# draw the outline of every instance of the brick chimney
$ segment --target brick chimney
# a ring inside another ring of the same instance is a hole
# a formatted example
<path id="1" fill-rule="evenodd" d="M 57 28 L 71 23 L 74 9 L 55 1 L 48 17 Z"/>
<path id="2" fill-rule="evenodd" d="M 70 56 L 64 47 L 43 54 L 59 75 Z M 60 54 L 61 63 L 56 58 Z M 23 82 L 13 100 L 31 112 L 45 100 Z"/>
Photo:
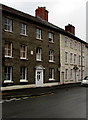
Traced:
<path id="1" fill-rule="evenodd" d="M 35 14 L 36 16 L 45 20 L 48 21 L 48 10 L 47 12 L 46 7 L 39 7 L 35 10 Z"/>
<path id="2" fill-rule="evenodd" d="M 66 27 L 65 25 L 65 31 L 72 33 L 74 36 L 75 34 L 75 27 L 70 24 L 69 23 Z"/>

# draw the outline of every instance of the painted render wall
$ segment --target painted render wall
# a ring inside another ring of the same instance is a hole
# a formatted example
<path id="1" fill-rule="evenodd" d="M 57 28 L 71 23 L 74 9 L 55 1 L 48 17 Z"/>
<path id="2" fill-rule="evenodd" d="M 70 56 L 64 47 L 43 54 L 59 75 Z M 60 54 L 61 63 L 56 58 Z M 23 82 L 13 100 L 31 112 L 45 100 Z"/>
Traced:
<path id="1" fill-rule="evenodd" d="M 83 69 L 84 77 L 85 75 L 85 62 L 82 64 L 84 64 L 83 67 L 81 66 L 81 62 L 79 65 L 78 60 L 78 56 L 80 55 L 81 57 L 81 43 L 76 40 L 75 40 L 71 38 L 67 37 L 68 44 L 67 48 L 65 45 L 65 40 L 66 36 L 65 36 L 61 34 L 60 35 L 60 60 L 61 64 L 60 75 L 60 82 L 61 84 L 66 83 L 80 82 L 81 80 L 81 68 Z M 66 64 L 65 61 L 65 52 L 68 52 L 68 61 Z M 65 69 L 68 69 L 68 79 L 65 79 Z M 70 63 L 70 53 L 74 54 L 73 55 L 72 59 L 72 63 Z M 76 58 L 76 64 L 74 64 L 74 55 L 75 53 L 77 57 Z M 74 66 L 77 66 L 78 69 L 76 71 L 74 70 Z M 72 79 L 69 77 L 71 76 L 70 73 L 71 75 L 70 71 L 72 68 Z M 70 47 L 70 43 L 72 40 L 72 48 Z M 85 52 L 83 52 L 82 55 L 85 56 Z M 80 75 L 79 73 L 80 70 Z M 76 73 L 76 78 L 75 76 Z M 75 43 L 76 41 L 76 45 Z"/>

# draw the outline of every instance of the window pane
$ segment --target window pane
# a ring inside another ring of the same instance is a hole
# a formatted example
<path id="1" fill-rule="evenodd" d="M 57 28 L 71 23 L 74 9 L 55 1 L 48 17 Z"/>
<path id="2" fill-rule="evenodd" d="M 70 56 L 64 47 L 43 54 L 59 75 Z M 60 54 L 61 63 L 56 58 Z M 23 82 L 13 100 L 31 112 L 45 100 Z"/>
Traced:
<path id="1" fill-rule="evenodd" d="M 5 18 L 4 25 L 4 29 L 10 31 L 12 31 L 12 20 L 11 20 L 7 18 Z"/>
<path id="2" fill-rule="evenodd" d="M 20 52 L 20 56 L 21 58 L 25 58 L 26 60 L 27 56 L 27 46 L 23 45 L 21 45 Z"/>
<path id="3" fill-rule="evenodd" d="M 4 80 L 11 80 L 12 72 L 12 67 L 8 66 L 6 66 L 4 70 L 4 77 L 5 75 Z"/>
<path id="4" fill-rule="evenodd" d="M 9 56 L 12 57 L 12 43 L 5 43 L 5 56 Z"/>
<path id="5" fill-rule="evenodd" d="M 36 37 L 37 39 L 41 39 L 42 35 L 42 30 L 40 29 L 36 29 Z"/>
<path id="6" fill-rule="evenodd" d="M 26 25 L 25 24 L 21 24 L 20 27 L 20 33 L 26 35 Z"/>
<path id="7" fill-rule="evenodd" d="M 26 80 L 27 78 L 27 68 L 25 67 L 21 67 L 20 70 L 20 76 L 21 78 L 20 79 Z"/>
<path id="8" fill-rule="evenodd" d="M 41 48 L 37 48 L 36 51 L 36 60 L 41 60 Z"/>

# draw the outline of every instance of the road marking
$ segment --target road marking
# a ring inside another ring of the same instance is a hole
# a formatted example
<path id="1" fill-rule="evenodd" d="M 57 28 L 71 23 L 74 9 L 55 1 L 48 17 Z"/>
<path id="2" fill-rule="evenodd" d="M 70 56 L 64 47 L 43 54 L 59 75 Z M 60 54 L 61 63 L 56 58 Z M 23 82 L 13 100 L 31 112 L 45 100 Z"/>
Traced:
<path id="1" fill-rule="evenodd" d="M 30 97 L 24 97 L 21 99 L 28 99 Z"/>
<path id="2" fill-rule="evenodd" d="M 0 105 L 1 104 L 5 101 L 1 100 L 3 101 L 0 101 Z"/>
<path id="3" fill-rule="evenodd" d="M 26 97 L 24 94 L 24 97 L 18 98 L 13 98 L 0 101 L 0 103 L 7 102 L 15 101 L 24 100 L 30 98 L 35 98 L 43 96 L 46 96 L 54 94 L 53 92 L 51 93 L 43 93 L 40 95 L 39 95 L 35 96 L 37 95 L 31 96 Z"/>

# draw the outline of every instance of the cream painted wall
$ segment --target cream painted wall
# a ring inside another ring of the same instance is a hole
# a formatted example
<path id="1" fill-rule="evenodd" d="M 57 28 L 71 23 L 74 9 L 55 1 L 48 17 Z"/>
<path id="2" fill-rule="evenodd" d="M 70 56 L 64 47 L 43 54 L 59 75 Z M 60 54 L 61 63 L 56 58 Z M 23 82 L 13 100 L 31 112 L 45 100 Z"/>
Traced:
<path id="1" fill-rule="evenodd" d="M 81 43 L 79 41 L 71 39 L 72 38 L 67 37 L 68 44 L 67 48 L 65 45 L 65 37 L 67 36 L 62 35 L 61 33 L 60 35 L 60 57 L 61 67 L 60 71 L 61 69 L 60 74 L 60 82 L 61 84 L 66 83 L 72 83 L 81 81 L 81 62 L 79 66 L 78 60 L 79 62 L 79 54 L 81 57 Z M 86 54 L 84 50 L 83 54 L 84 58 L 84 63 L 83 68 L 84 74 L 83 78 L 85 75 L 85 68 L 86 64 L 85 63 L 86 59 L 85 55 L 86 57 L 85 53 Z M 65 60 L 65 52 L 68 52 L 68 62 L 66 65 Z M 65 79 L 65 69 L 68 69 L 68 79 Z M 72 65 L 70 62 L 70 53 L 72 53 L 73 54 L 72 61 Z M 76 64 L 74 64 L 74 55 L 75 53 L 76 55 Z M 75 70 L 73 69 L 75 65 L 78 67 L 78 71 L 77 69 L 75 73 Z M 72 75 L 72 80 L 71 77 L 71 68 L 73 70 Z M 70 43 L 72 40 L 72 48 L 70 47 Z M 79 75 L 79 71 L 80 69 L 80 73 Z M 79 48 L 80 45 L 80 50 Z M 76 72 L 76 76 L 75 74 Z"/>

